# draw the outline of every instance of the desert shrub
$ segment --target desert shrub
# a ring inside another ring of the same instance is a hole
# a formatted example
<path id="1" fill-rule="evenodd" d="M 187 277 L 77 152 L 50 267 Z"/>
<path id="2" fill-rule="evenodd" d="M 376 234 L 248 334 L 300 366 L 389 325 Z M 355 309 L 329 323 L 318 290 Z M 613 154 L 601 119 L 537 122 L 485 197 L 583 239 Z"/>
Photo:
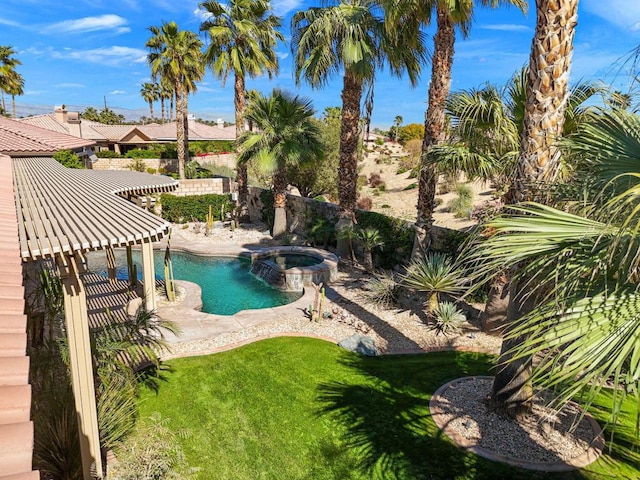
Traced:
<path id="1" fill-rule="evenodd" d="M 373 172 L 375 173 L 371 173 L 369 177 L 368 182 L 371 187 L 376 188 L 381 184 L 383 183 L 380 174 Z"/>
<path id="2" fill-rule="evenodd" d="M 441 333 L 445 335 L 458 333 L 466 319 L 464 314 L 453 302 L 440 302 L 433 312 L 433 327 L 437 333 Z"/>
<path id="3" fill-rule="evenodd" d="M 99 158 L 122 158 L 122 155 L 114 151 L 110 150 L 97 150 L 99 151 L 95 151 L 95 155 Z"/>
<path id="4" fill-rule="evenodd" d="M 366 185 L 367 185 L 368 181 L 367 177 L 364 175 L 359 175 L 357 179 L 357 188 L 360 189 Z"/>
<path id="5" fill-rule="evenodd" d="M 419 174 L 420 170 L 419 166 L 418 166 L 411 170 L 411 171 L 408 177 L 410 179 L 417 178 Z"/>
<path id="6" fill-rule="evenodd" d="M 424 124 L 412 123 L 399 128 L 398 142 L 404 146 L 409 140 L 417 139 L 421 140 L 424 136 Z"/>
<path id="7" fill-rule="evenodd" d="M 140 159 L 145 158 L 159 158 L 162 152 L 156 149 L 141 149 L 132 149 L 126 152 L 126 157 L 136 159 L 136 158 Z"/>
<path id="8" fill-rule="evenodd" d="M 497 216 L 501 211 L 504 206 L 503 202 L 499 199 L 492 200 L 486 201 L 479 205 L 474 208 L 471 214 L 471 218 L 479 221 L 480 222 L 484 222 L 493 218 Z"/>
<path id="9" fill-rule="evenodd" d="M 388 204 L 382 204 L 380 208 L 384 209 L 388 209 L 392 207 Z"/>
<path id="10" fill-rule="evenodd" d="M 186 178 L 190 179 L 205 178 L 211 178 L 215 175 L 208 169 L 203 167 L 196 161 L 192 160 L 185 164 L 185 174 Z"/>
<path id="11" fill-rule="evenodd" d="M 369 197 L 361 197 L 357 200 L 356 204 L 357 208 L 364 210 L 371 210 L 373 205 L 373 200 Z"/>
<path id="12" fill-rule="evenodd" d="M 144 172 L 146 168 L 146 164 L 142 158 L 133 158 L 129 165 L 129 169 L 133 171 L 142 172 Z"/>
<path id="13" fill-rule="evenodd" d="M 54 153 L 53 158 L 64 166 L 68 168 L 75 169 L 83 169 L 85 168 L 79 156 L 69 150 L 61 150 Z"/>
<path id="14" fill-rule="evenodd" d="M 418 184 L 417 181 L 406 186 L 403 190 L 405 191 L 414 189 L 418 188 Z"/>
<path id="15" fill-rule="evenodd" d="M 146 170 L 147 173 L 151 174 L 155 174 L 157 172 L 156 168 L 150 167 L 149 166 Z"/>
<path id="16" fill-rule="evenodd" d="M 444 202 L 445 201 L 441 198 L 435 198 L 435 205 L 436 207 L 441 206 Z"/>
<path id="17" fill-rule="evenodd" d="M 211 154 L 221 154 L 233 152 L 235 151 L 235 142 L 230 140 L 215 140 L 211 141 L 198 141 L 190 142 L 189 146 L 190 150 L 194 155 Z"/>
<path id="18" fill-rule="evenodd" d="M 375 140 L 375 144 L 379 146 L 385 145 L 384 144 L 385 142 L 383 138 L 378 138 Z"/>
<path id="19" fill-rule="evenodd" d="M 461 184 L 456 187 L 456 197 L 446 203 L 449 211 L 454 213 L 457 218 L 469 218 L 473 207 L 473 190 L 467 185 Z"/>
<path id="20" fill-rule="evenodd" d="M 379 192 L 382 192 L 386 191 L 386 184 L 387 183 L 383 182 L 379 184 L 378 187 Z"/>
<path id="21" fill-rule="evenodd" d="M 372 228 L 378 231 L 385 246 L 385 254 L 381 256 L 377 260 L 378 267 L 389 269 L 398 264 L 404 263 L 411 253 L 413 243 L 414 231 L 405 221 L 376 212 L 356 210 L 356 218 L 358 223 L 358 227 L 362 229 Z"/>
<path id="22" fill-rule="evenodd" d="M 362 294 L 363 298 L 376 305 L 383 308 L 389 308 L 397 304 L 399 296 L 400 286 L 392 272 L 382 271 L 375 275 L 365 283 L 364 290 Z"/>
<path id="23" fill-rule="evenodd" d="M 453 191 L 457 189 L 458 184 L 457 179 L 457 175 L 453 174 L 445 174 L 442 181 L 438 184 L 438 194 L 445 194 Z"/>
<path id="24" fill-rule="evenodd" d="M 213 194 L 179 197 L 169 194 L 161 194 L 162 213 L 162 217 L 171 222 L 180 223 L 194 219 L 195 220 L 205 222 L 211 205 L 215 220 L 221 220 L 222 212 L 230 212 L 233 208 L 233 204 L 230 195 L 221 195 Z"/>

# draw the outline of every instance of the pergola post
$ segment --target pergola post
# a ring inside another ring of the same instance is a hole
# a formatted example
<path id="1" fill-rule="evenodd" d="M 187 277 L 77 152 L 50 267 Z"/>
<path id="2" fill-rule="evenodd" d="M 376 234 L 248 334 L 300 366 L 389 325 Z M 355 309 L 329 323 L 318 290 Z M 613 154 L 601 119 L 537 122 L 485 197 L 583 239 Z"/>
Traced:
<path id="1" fill-rule="evenodd" d="M 153 251 L 153 246 L 150 240 L 146 238 L 141 245 L 141 251 L 143 275 L 143 293 L 146 309 L 149 311 L 156 311 L 155 279 L 155 275 Z"/>
<path id="2" fill-rule="evenodd" d="M 107 246 L 106 248 L 107 268 L 108 278 L 111 283 L 115 283 L 116 279 L 116 262 L 114 249 L 110 246 Z"/>
<path id="3" fill-rule="evenodd" d="M 102 479 L 102 463 L 99 436 L 93 366 L 88 320 L 86 292 L 79 276 L 84 270 L 81 257 L 65 255 L 57 258 L 57 264 L 62 282 L 70 362 L 72 377 L 72 383 L 78 423 L 83 470 L 83 479 L 88 480 L 95 478 Z"/>

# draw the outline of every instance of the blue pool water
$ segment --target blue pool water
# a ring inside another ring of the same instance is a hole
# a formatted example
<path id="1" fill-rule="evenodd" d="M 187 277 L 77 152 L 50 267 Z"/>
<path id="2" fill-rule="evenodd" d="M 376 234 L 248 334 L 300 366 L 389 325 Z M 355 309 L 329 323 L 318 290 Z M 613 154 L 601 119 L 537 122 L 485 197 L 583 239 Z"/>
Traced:
<path id="1" fill-rule="evenodd" d="M 250 260 L 241 258 L 211 257 L 195 255 L 173 251 L 171 255 L 175 280 L 185 280 L 198 284 L 202 290 L 203 312 L 224 315 L 232 315 L 241 310 L 266 308 L 291 303 L 301 296 L 300 292 L 283 292 L 273 287 L 250 273 Z M 89 267 L 91 271 L 106 275 L 106 255 L 102 252 L 94 252 L 89 255 Z M 117 277 L 127 279 L 126 255 L 125 251 L 116 251 Z M 154 252 L 156 277 L 160 279 L 164 278 L 164 252 Z M 139 252 L 133 251 L 133 257 L 138 269 L 138 277 L 141 278 L 141 262 Z"/>

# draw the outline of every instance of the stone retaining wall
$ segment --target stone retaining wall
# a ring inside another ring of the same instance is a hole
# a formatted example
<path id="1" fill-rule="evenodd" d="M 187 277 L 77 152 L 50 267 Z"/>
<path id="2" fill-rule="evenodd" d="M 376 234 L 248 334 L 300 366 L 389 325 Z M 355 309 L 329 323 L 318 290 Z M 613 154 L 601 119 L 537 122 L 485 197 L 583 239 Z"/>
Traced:
<path id="1" fill-rule="evenodd" d="M 211 194 L 227 194 L 231 193 L 234 182 L 229 177 L 216 177 L 218 178 L 192 179 L 180 180 L 180 186 L 173 192 L 171 192 L 172 195 L 181 196 L 185 196 Z"/>
<path id="2" fill-rule="evenodd" d="M 94 170 L 130 170 L 134 160 L 130 158 L 97 158 L 99 159 L 90 166 Z M 235 154 L 221 154 L 219 155 L 212 155 L 191 157 L 191 160 L 195 160 L 201 165 L 205 164 L 235 168 Z M 148 168 L 152 168 L 158 171 L 162 168 L 168 172 L 176 173 L 178 170 L 178 163 L 177 159 L 148 159 L 140 159 L 145 166 L 145 170 Z"/>

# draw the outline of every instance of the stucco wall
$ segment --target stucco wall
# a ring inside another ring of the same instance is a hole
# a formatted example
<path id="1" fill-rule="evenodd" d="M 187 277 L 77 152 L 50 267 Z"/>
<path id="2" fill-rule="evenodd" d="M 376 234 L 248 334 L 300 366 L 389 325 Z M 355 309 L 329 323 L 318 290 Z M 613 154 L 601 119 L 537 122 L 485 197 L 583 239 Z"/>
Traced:
<path id="1" fill-rule="evenodd" d="M 234 182 L 229 178 L 225 177 L 219 177 L 217 178 L 193 179 L 181 180 L 178 189 L 170 194 L 178 196 L 202 195 L 207 194 L 227 194 L 231 193 Z"/>
<path id="2" fill-rule="evenodd" d="M 100 158 L 93 163 L 91 168 L 95 170 L 130 170 L 133 160 L 129 158 Z M 192 157 L 191 159 L 196 161 L 202 165 L 207 164 L 235 168 L 235 154 L 221 154 L 219 155 L 212 155 Z M 145 170 L 150 167 L 157 171 L 162 168 L 169 172 L 177 172 L 177 159 L 141 159 L 145 166 Z"/>

